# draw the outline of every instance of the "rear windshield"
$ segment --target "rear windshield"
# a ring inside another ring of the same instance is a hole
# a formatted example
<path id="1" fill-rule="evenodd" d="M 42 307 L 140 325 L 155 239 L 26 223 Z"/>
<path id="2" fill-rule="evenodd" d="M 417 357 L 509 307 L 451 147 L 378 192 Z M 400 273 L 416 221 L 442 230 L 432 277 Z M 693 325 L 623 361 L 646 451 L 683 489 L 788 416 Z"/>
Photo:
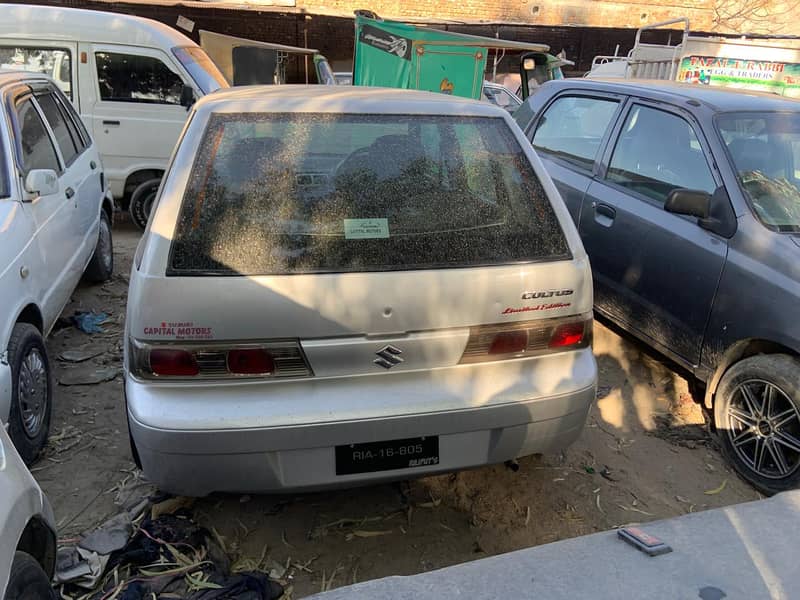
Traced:
<path id="1" fill-rule="evenodd" d="M 273 274 L 400 270 L 472 266 L 560 259 L 570 256 L 565 238 L 539 180 L 504 119 L 437 116 L 253 113 L 213 115 L 197 153 L 183 201 L 171 251 L 169 274 Z"/>

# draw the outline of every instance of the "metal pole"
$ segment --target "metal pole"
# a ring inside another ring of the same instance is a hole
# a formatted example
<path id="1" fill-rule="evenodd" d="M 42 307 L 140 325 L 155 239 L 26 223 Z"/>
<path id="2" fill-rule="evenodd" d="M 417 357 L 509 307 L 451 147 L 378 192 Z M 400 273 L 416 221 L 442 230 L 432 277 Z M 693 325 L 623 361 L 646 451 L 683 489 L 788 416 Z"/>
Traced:
<path id="1" fill-rule="evenodd" d="M 493 63 L 493 68 L 492 83 L 496 82 L 496 75 L 498 60 L 497 54 L 497 49 L 495 49 Z M 499 39 L 499 27 L 495 27 L 495 35 L 496 39 Z"/>
<path id="2" fill-rule="evenodd" d="M 308 49 L 308 41 L 307 20 L 308 18 L 305 14 L 303 19 L 304 25 L 304 48 Z M 304 54 L 305 83 L 307 84 L 309 83 L 308 62 L 308 55 Z"/>

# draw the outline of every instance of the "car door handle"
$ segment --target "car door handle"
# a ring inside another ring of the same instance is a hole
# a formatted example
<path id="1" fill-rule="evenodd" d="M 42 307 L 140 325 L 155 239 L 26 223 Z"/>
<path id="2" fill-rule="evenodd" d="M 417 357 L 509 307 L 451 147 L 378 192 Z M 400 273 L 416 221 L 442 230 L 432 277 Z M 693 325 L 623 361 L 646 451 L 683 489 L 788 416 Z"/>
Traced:
<path id="1" fill-rule="evenodd" d="M 610 227 L 613 225 L 616 214 L 616 212 L 614 208 L 605 204 L 596 202 L 591 202 L 594 209 L 594 218 L 595 222 L 604 227 Z"/>
<path id="2" fill-rule="evenodd" d="M 616 216 L 616 212 L 615 209 L 605 204 L 599 203 L 595 205 L 595 212 L 599 215 L 606 217 L 613 220 Z"/>
<path id="3" fill-rule="evenodd" d="M 75 192 L 73 188 L 69 187 L 65 190 L 65 192 L 67 199 L 72 199 L 75 194 Z"/>
<path id="4" fill-rule="evenodd" d="M 117 120 L 103 120 L 102 123 L 104 125 L 108 125 L 119 126 L 121 121 Z"/>

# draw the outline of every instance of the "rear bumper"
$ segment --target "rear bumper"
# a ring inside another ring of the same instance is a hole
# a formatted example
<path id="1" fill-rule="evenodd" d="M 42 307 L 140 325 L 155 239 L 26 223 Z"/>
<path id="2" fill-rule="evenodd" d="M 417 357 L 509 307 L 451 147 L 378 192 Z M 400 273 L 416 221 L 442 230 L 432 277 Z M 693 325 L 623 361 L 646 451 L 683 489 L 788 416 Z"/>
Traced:
<path id="1" fill-rule="evenodd" d="M 436 371 L 307 383 L 260 385 L 248 390 L 195 388 L 183 389 L 150 386 L 127 378 L 126 387 L 130 430 L 146 476 L 165 491 L 186 495 L 201 496 L 213 492 L 261 492 L 314 490 L 409 478 L 500 462 L 529 454 L 561 451 L 579 436 L 595 394 L 597 368 L 589 349 L 553 360 L 521 361 L 455 368 L 463 385 L 454 392 L 450 385 L 444 388 Z M 439 435 L 439 461 L 438 465 L 352 475 L 336 475 L 335 447 L 340 445 Z M 270 425 L 253 417 L 250 426 L 216 427 L 203 416 L 207 398 L 194 398 L 199 409 L 194 418 L 185 400 L 197 395 L 214 397 L 218 423 L 225 423 L 231 412 L 248 413 L 252 401 L 267 414 L 284 399 L 269 396 L 296 392 L 295 414 L 271 417 L 280 424 Z M 538 371 L 547 367 L 571 365 L 547 394 L 532 383 Z M 342 405 L 349 395 L 348 408 L 366 399 L 384 408 L 371 411 L 360 410 L 360 419 Z M 327 415 L 303 413 L 308 406 L 315 406 L 319 395 L 328 400 Z M 427 390 L 424 398 L 428 411 L 418 410 L 418 385 Z M 488 396 L 482 388 L 486 379 L 497 383 Z M 400 410 L 403 393 L 407 399 L 405 406 L 416 410 Z"/>

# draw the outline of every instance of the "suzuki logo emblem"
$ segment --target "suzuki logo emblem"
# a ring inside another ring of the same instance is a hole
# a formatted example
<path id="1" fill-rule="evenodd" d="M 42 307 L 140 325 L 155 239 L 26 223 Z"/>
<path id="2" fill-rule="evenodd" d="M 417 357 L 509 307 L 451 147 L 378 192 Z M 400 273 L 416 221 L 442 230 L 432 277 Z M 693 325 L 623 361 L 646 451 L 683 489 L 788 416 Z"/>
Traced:
<path id="1" fill-rule="evenodd" d="M 372 362 L 375 364 L 388 370 L 404 361 L 404 359 L 399 356 L 403 353 L 401 350 L 391 345 L 387 345 L 375 354 L 379 357 Z"/>

